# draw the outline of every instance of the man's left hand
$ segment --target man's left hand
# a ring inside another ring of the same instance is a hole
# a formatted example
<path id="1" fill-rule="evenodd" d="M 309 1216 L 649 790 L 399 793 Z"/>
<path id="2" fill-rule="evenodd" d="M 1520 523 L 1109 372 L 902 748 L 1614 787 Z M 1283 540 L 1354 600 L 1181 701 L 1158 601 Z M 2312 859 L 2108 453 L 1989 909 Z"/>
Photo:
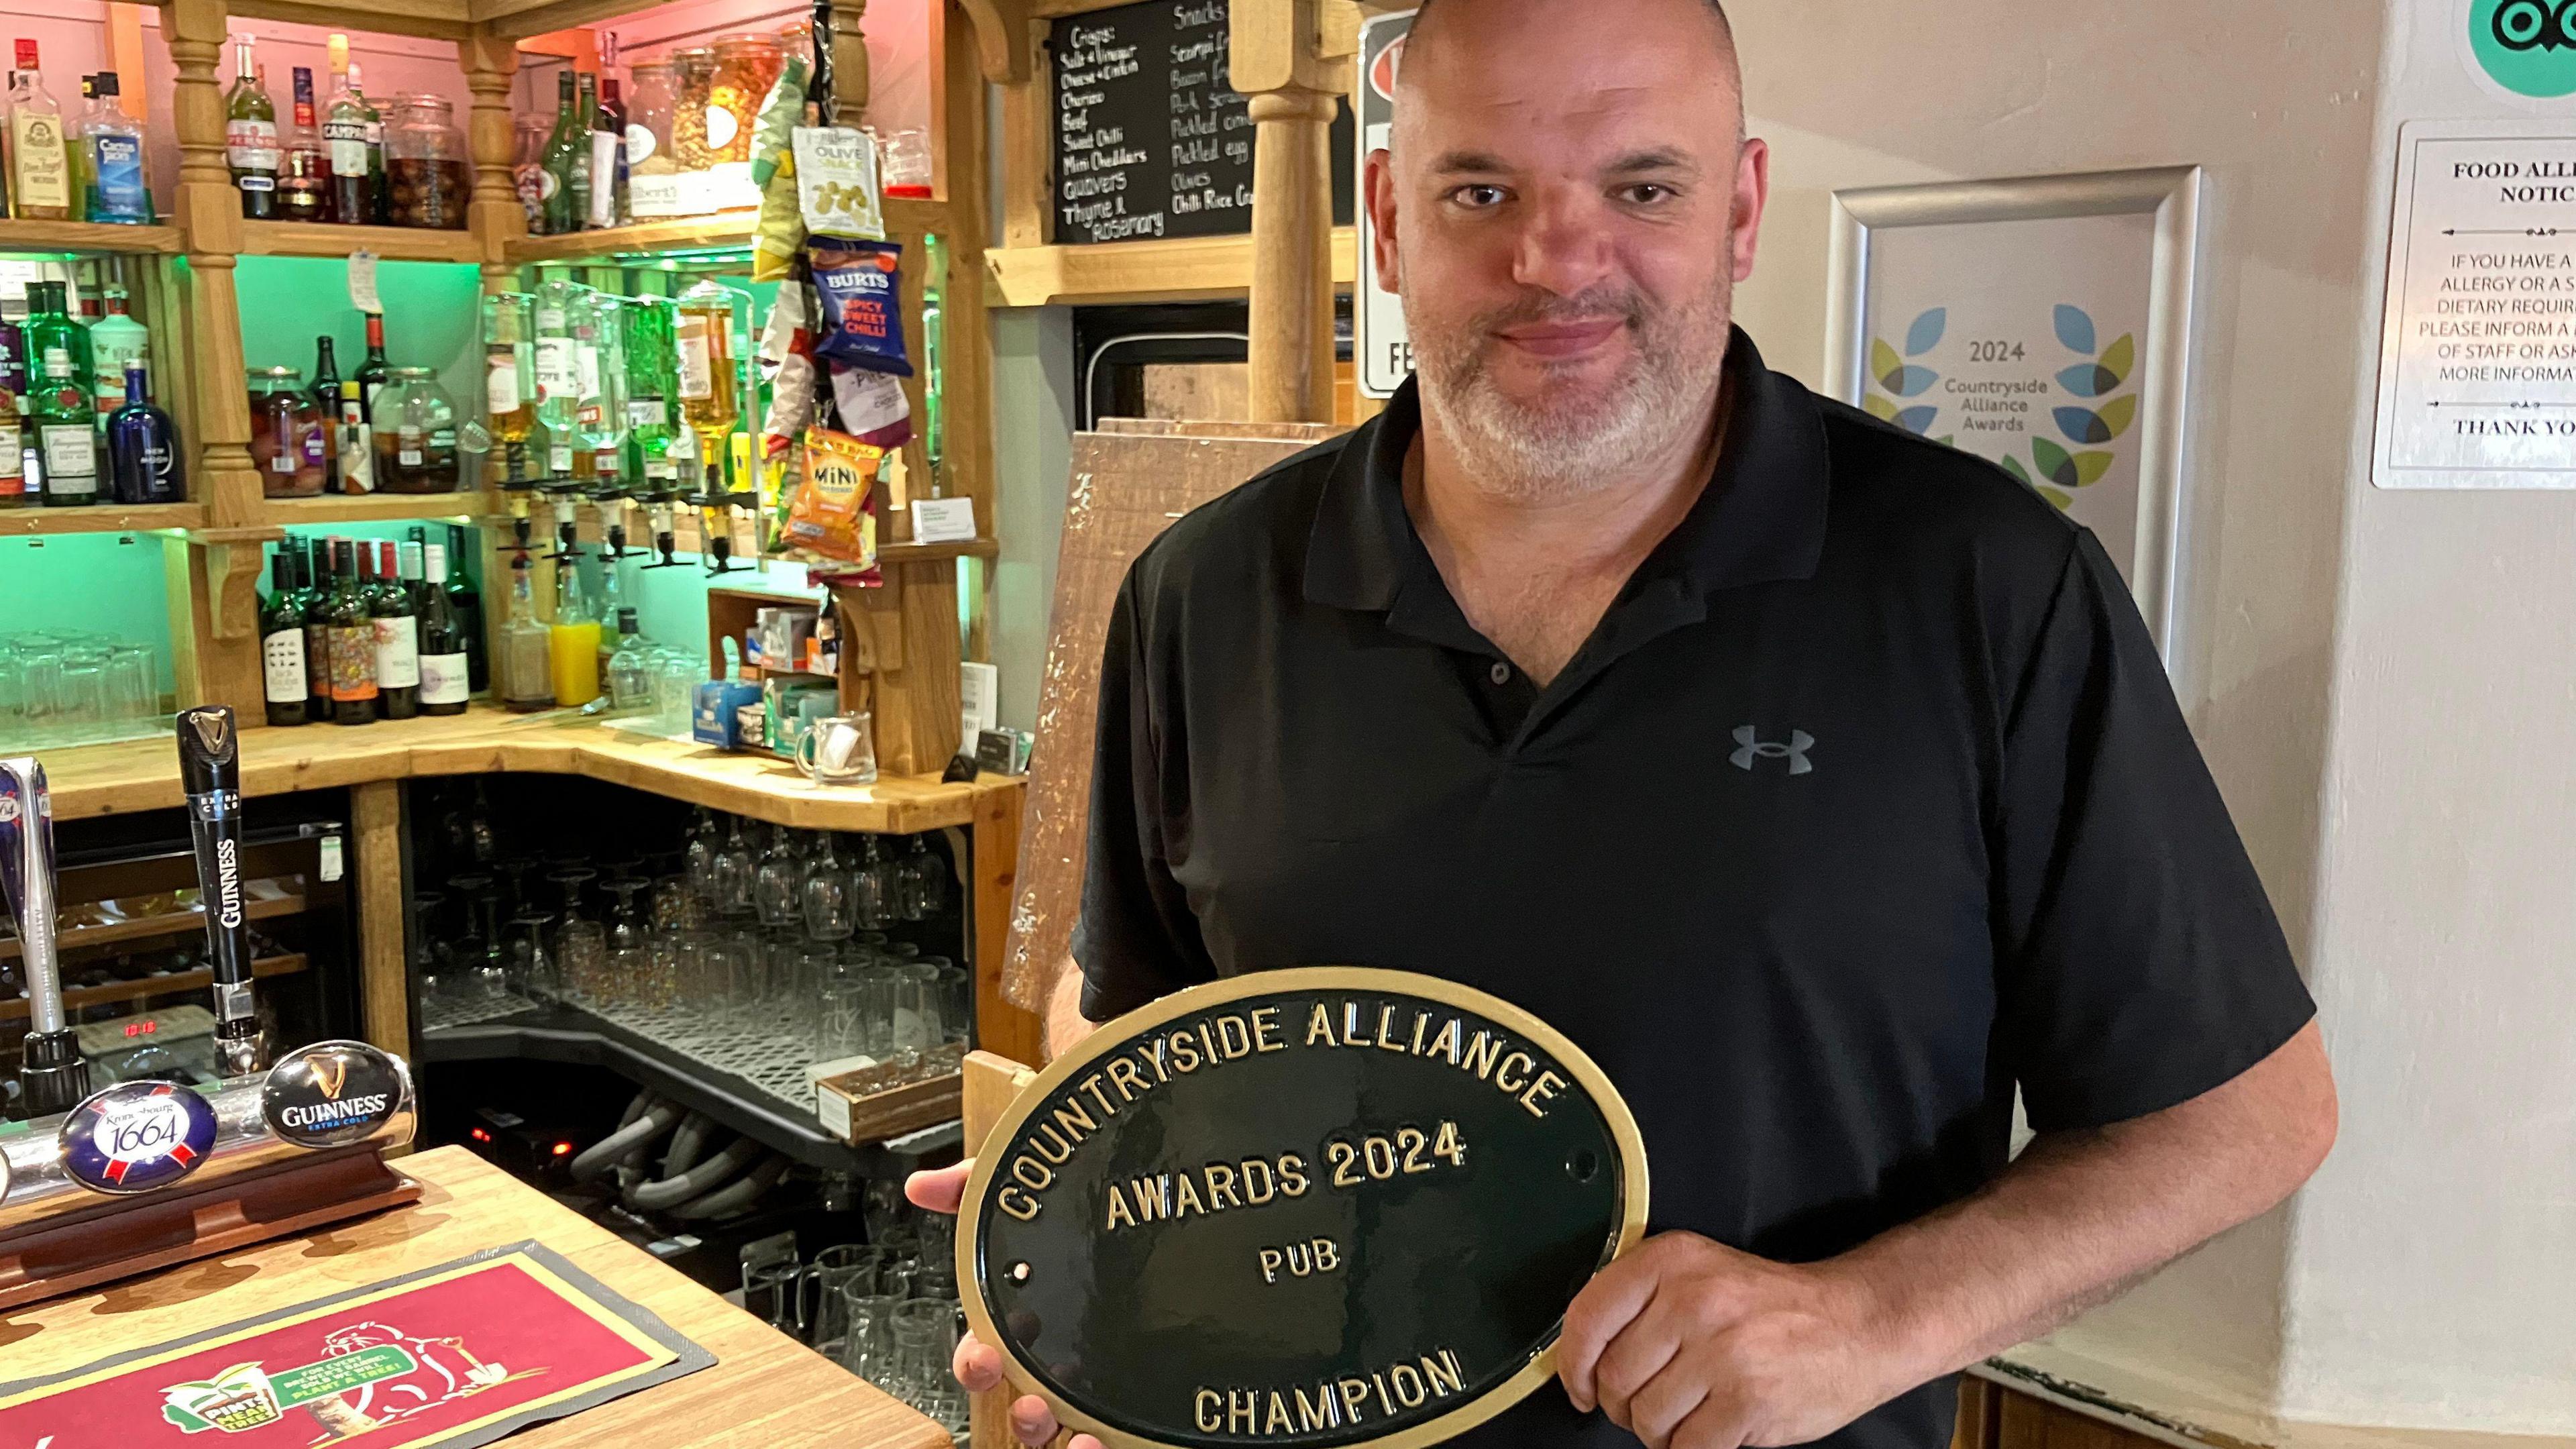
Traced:
<path id="1" fill-rule="evenodd" d="M 1658 1234 L 1596 1275 L 1570 1306 L 1558 1348 L 1560 1378 L 1578 1410 L 1598 1408 L 1653 1449 L 1723 1449 L 1800 1444 L 1825 1436 L 1909 1386 L 1891 1359 L 1889 1316 L 1865 1286 L 1828 1265 L 1781 1265 L 1682 1231 Z"/>

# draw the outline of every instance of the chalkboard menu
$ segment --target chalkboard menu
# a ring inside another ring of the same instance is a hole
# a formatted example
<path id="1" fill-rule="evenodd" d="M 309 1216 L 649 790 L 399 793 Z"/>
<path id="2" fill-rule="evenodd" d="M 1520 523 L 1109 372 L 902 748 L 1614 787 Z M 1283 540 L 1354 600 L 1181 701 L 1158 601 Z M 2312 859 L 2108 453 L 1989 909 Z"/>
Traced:
<path id="1" fill-rule="evenodd" d="M 1230 88 L 1227 0 L 1150 0 L 1053 20 L 1049 34 L 1055 105 L 1054 192 L 1056 243 L 1079 244 L 1248 233 L 1251 228 L 1254 132 L 1245 97 Z M 1335 122 L 1337 161 L 1352 149 L 1346 107 Z M 1336 164 L 1336 213 L 1347 215 L 1350 182 Z"/>

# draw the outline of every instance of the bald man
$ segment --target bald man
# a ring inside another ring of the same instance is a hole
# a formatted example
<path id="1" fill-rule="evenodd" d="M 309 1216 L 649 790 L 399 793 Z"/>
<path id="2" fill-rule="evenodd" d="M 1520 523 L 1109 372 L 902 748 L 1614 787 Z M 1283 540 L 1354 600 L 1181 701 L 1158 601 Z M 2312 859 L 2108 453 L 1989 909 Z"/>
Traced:
<path id="1" fill-rule="evenodd" d="M 1135 565 L 1117 601 L 1104 668 L 1088 867 L 1075 955 L 1050 1022 L 1058 1051 L 1099 1023 L 1189 984 L 1267 967 L 1346 962 L 1441 974 L 1507 998 L 1555 1025 L 1605 1069 L 1639 1118 L 1654 1175 L 1651 1236 L 1580 1292 L 1557 1344 L 1562 1393 L 1542 1392 L 1458 1441 L 1495 1447 L 1833 1445 L 1936 1449 L 1950 1437 L 1956 1370 L 2050 1327 L 2285 1197 L 2317 1167 L 2335 1134 L 2335 1098 L 2308 995 L 2122 580 L 2091 536 L 2003 472 L 1806 392 L 1731 326 L 1732 287 L 1751 275 L 1768 191 L 1768 148 L 1744 136 L 1738 61 L 1725 15 L 1706 0 L 1436 0 L 1407 43 L 1392 145 L 1365 168 L 1379 269 L 1399 286 L 1420 374 L 1379 418 L 1178 521 Z M 970 1388 L 1001 1381 L 1000 1356 L 970 1341 L 956 1363 Z M 953 1210 L 962 1170 L 916 1177 L 915 1200 Z M 1031 1445 L 1057 1428 L 1043 1400 L 1022 1398 L 1013 1427 Z M 2017 1093 L 2037 1138 L 2007 1153 Z"/>

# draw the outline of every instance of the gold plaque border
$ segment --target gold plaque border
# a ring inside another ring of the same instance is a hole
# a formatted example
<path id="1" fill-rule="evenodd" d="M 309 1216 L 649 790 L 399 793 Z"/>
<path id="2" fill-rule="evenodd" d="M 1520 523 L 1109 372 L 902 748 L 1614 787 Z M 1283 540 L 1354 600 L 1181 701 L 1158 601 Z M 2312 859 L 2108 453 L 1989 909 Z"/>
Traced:
<path id="1" fill-rule="evenodd" d="M 1173 1020 L 1252 997 L 1315 991 L 1385 992 L 1421 998 L 1475 1013 L 1519 1033 L 1564 1064 L 1601 1112 L 1622 1159 L 1622 1221 L 1612 1260 L 1627 1254 L 1643 1236 L 1651 1191 L 1643 1141 L 1631 1111 L 1607 1076 L 1587 1054 L 1535 1015 L 1490 994 L 1444 978 L 1380 968 L 1321 966 L 1254 971 L 1185 989 L 1102 1024 L 1073 1051 L 1051 1062 L 1022 1089 L 985 1140 L 1006 1145 L 1049 1095 L 1089 1065 L 1128 1045 L 1137 1035 Z M 1108 1449 L 1190 1449 L 1102 1424 L 1047 1388 L 1000 1331 L 990 1313 L 976 1266 L 985 1195 L 1002 1155 L 978 1148 L 961 1204 L 955 1240 L 962 1305 L 975 1335 L 1002 1353 L 1014 1388 L 1044 1398 L 1062 1426 L 1097 1436 Z M 1553 1376 L 1559 1327 L 1519 1370 L 1494 1388 L 1454 1410 L 1382 1436 L 1349 1442 L 1372 1449 L 1417 1449 L 1445 1441 L 1504 1412 Z"/>

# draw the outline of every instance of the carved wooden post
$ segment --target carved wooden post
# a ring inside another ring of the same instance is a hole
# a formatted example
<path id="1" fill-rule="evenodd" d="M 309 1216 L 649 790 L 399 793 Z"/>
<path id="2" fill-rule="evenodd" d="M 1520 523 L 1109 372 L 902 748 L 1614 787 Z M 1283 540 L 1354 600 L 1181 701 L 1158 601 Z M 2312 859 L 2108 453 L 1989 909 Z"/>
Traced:
<path id="1" fill-rule="evenodd" d="M 220 0 L 177 0 L 168 13 L 169 46 L 178 72 L 172 111 L 181 164 L 175 218 L 184 231 L 191 283 L 188 289 L 189 328 L 195 345 L 192 371 L 200 458 L 197 471 L 215 528 L 256 523 L 262 485 L 247 448 L 251 436 L 234 271 L 243 238 L 239 203 L 225 158 L 225 111 L 217 77 L 226 35 L 226 10 Z"/>
<path id="2" fill-rule="evenodd" d="M 1255 124 L 1253 251 L 1249 329 L 1250 412 L 1257 421 L 1330 421 L 1332 417 L 1333 321 L 1329 131 L 1335 111 L 1334 68 L 1318 55 L 1318 0 L 1234 0 L 1231 11 L 1231 85 L 1250 97 L 1249 113 Z"/>
<path id="3" fill-rule="evenodd" d="M 248 449 L 251 431 L 235 280 L 236 257 L 244 241 L 238 200 L 225 157 L 226 116 L 217 76 L 227 35 L 227 12 L 222 0 L 175 0 L 163 24 L 177 73 L 171 113 L 182 163 L 172 219 L 183 229 L 189 284 L 184 288 L 193 423 L 199 455 L 193 468 L 197 498 L 207 506 L 208 528 L 165 543 L 167 573 L 174 600 L 185 594 L 191 626 L 183 636 L 174 628 L 174 676 L 180 703 L 228 703 L 249 722 L 264 718 L 254 584 L 262 566 L 263 542 L 280 532 L 261 524 L 262 481 Z"/>
<path id="4" fill-rule="evenodd" d="M 483 291 L 509 291 L 516 270 L 502 261 L 505 244 L 526 234 L 525 213 L 517 197 L 512 170 L 516 149 L 510 94 L 519 59 L 515 40 L 493 34 L 487 25 L 478 25 L 459 45 L 459 55 L 472 98 L 469 119 L 469 146 L 475 177 L 468 215 L 470 228 L 482 251 Z"/>

